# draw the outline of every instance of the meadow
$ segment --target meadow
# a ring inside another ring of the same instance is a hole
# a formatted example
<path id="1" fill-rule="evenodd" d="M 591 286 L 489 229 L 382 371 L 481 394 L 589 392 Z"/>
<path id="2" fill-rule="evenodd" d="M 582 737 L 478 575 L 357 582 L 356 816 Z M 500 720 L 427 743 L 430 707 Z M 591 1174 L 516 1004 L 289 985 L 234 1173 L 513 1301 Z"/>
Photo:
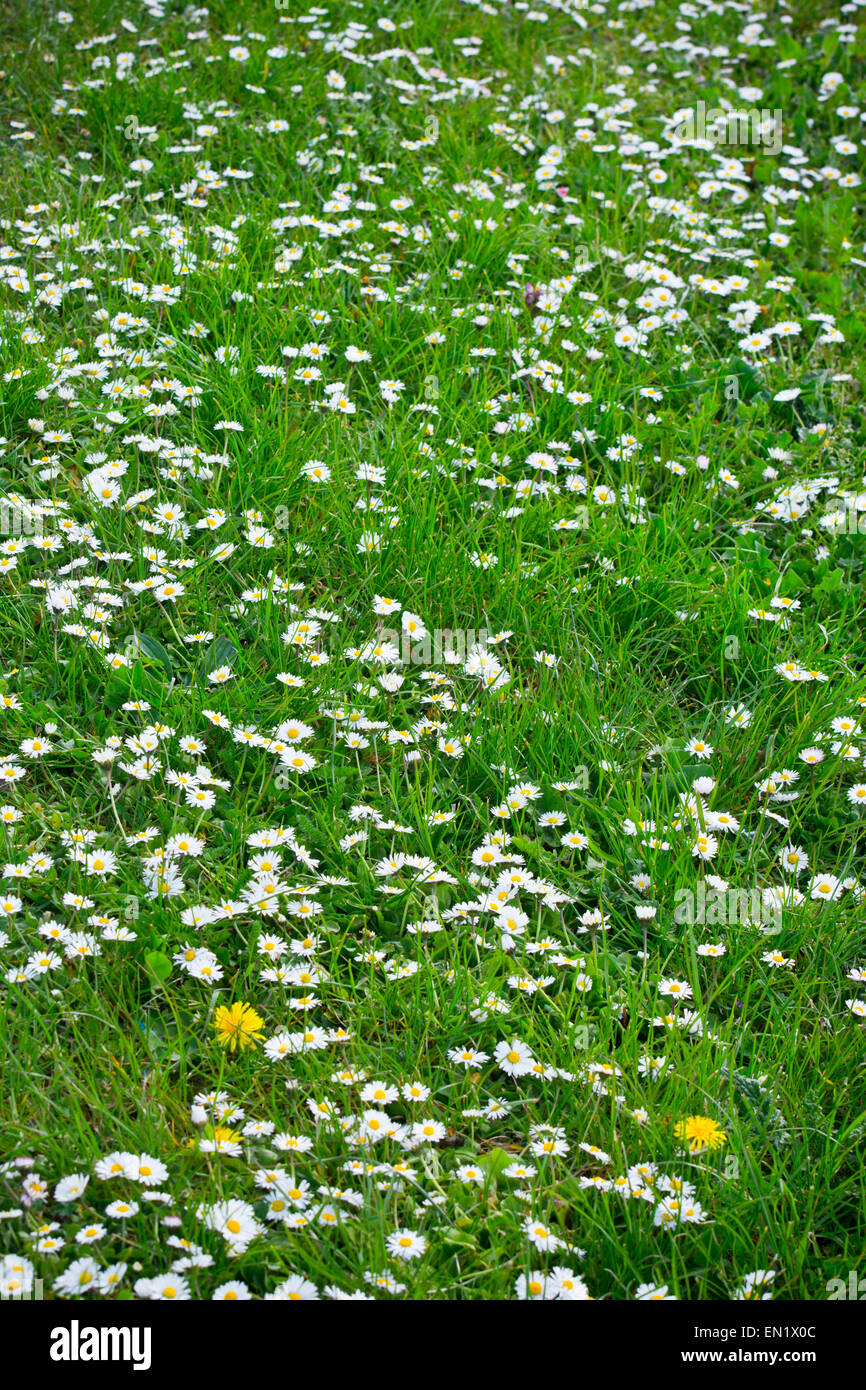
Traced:
<path id="1" fill-rule="evenodd" d="M 0 826 L 0 1049 L 0 1293 L 58 1300 L 820 1300 L 844 1296 L 865 1270 L 866 656 L 861 625 L 866 528 L 863 146 L 866 139 L 866 5 L 652 0 L 283 0 L 184 6 L 174 0 L 30 0 L 0 17 Z"/>

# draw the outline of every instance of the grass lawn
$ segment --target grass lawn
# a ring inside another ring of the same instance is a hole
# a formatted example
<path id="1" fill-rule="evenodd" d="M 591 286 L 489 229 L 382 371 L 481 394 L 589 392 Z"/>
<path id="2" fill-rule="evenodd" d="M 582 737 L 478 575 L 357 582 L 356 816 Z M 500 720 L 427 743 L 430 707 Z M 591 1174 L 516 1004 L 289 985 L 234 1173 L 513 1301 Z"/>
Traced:
<path id="1" fill-rule="evenodd" d="M 827 1299 L 865 1248 L 866 666 L 862 627 L 866 515 L 863 154 L 866 90 L 864 4 L 749 6 L 665 0 L 397 0 L 182 5 L 171 0 L 30 0 L 0 19 L 0 651 L 1 988 L 0 1285 L 54 1299 Z"/>

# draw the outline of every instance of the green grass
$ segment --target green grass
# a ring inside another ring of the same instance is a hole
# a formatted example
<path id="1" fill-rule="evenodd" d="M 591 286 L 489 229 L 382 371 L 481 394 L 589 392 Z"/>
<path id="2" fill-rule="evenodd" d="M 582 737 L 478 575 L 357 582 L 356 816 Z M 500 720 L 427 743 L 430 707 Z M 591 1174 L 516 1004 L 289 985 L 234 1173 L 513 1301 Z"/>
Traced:
<path id="1" fill-rule="evenodd" d="M 773 12 L 757 45 L 732 9 L 435 3 L 227 6 L 200 13 L 81 0 L 69 25 L 36 2 L 3 19 L 0 460 L 5 878 L 1 1279 L 41 1277 L 47 1297 L 217 1297 L 288 1292 L 461 1300 L 569 1295 L 551 1271 L 565 1266 L 580 1296 L 633 1300 L 648 1285 L 682 1299 L 820 1299 L 858 1263 L 864 1240 L 863 1000 L 863 746 L 866 668 L 860 627 L 864 554 L 862 126 L 866 47 L 854 13 Z M 673 144 L 673 113 L 723 101 L 780 117 L 784 148 Z M 436 647 L 435 632 L 487 634 L 503 678 L 490 683 Z M 373 649 L 402 619 L 374 611 L 383 597 L 424 622 L 431 642 L 377 659 Z M 217 1009 L 249 1003 L 262 1030 L 243 1051 L 219 1046 Z M 314 765 L 296 772 L 273 751 L 295 720 Z M 678 1127 L 692 1115 L 716 1122 L 719 1146 L 690 1152 Z M 494 1051 L 519 1039 L 537 1068 L 512 1077 Z M 314 1045 L 270 1061 L 264 1040 L 308 1030 Z M 527 921 L 509 938 L 493 892 Z M 678 1219 L 660 1219 L 676 1183 L 688 1184 Z M 267 1208 L 277 1198 L 307 1218 L 294 1229 Z M 736 894 L 763 894 L 763 914 L 734 912 Z M 269 932 L 290 979 L 267 978 Z M 701 892 L 706 920 L 686 920 L 683 894 Z M 181 958 L 189 945 L 214 974 L 196 979 Z M 779 862 L 790 845 L 808 859 L 796 875 Z M 95 1166 L 117 1152 L 128 1156 L 113 1179 Z M 557 1238 L 546 1251 L 531 1242 L 532 1221 Z M 588 1183 L 631 1175 L 626 1194 Z M 556 176 L 535 178 L 555 146 Z M 367 1142 L 364 1115 L 389 1135 Z"/>

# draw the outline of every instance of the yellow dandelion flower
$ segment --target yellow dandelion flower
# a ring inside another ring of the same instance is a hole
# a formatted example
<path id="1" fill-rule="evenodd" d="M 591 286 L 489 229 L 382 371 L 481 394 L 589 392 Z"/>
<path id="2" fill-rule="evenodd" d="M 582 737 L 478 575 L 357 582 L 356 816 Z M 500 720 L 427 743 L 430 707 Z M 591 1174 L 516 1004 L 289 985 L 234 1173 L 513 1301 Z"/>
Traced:
<path id="1" fill-rule="evenodd" d="M 238 1001 L 229 1007 L 221 1006 L 217 1008 L 213 1021 L 213 1025 L 217 1032 L 219 1043 L 233 1051 L 255 1044 L 263 1028 L 264 1021 L 250 1005 Z"/>
<path id="2" fill-rule="evenodd" d="M 727 1135 L 711 1117 L 693 1115 L 675 1123 L 674 1132 L 677 1138 L 687 1141 L 690 1152 L 699 1153 L 707 1149 L 715 1149 L 723 1146 L 727 1141 Z"/>

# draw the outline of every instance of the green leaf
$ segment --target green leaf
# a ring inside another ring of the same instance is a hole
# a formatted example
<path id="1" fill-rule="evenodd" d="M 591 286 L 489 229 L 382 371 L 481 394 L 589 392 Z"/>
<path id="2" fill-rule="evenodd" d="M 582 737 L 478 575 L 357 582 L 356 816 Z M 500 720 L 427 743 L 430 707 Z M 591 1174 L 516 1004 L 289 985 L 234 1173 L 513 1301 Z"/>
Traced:
<path id="1" fill-rule="evenodd" d="M 478 1165 L 484 1169 L 490 1179 L 495 1181 L 516 1159 L 514 1155 L 499 1147 L 493 1147 L 477 1159 Z"/>
<path id="2" fill-rule="evenodd" d="M 172 659 L 169 653 L 157 639 L 147 634 L 136 634 L 140 651 L 144 656 L 163 665 L 170 676 L 172 672 Z"/>
<path id="3" fill-rule="evenodd" d="M 542 845 L 537 841 L 521 835 L 513 835 L 512 842 L 519 852 L 530 857 L 537 859 L 542 851 Z"/>
<path id="4" fill-rule="evenodd" d="M 462 1230 L 455 1226 L 444 1230 L 441 1237 L 445 1245 L 460 1247 L 473 1250 L 477 1250 L 477 1243 L 473 1234 L 467 1231 Z"/>
<path id="5" fill-rule="evenodd" d="M 167 980 L 172 970 L 172 960 L 162 952 L 157 950 L 150 950 L 145 955 L 145 961 L 148 968 L 155 977 L 161 981 Z"/>
<path id="6" fill-rule="evenodd" d="M 813 594 L 834 594 L 841 588 L 843 577 L 843 571 L 838 568 L 829 571 L 814 587 Z"/>
<path id="7" fill-rule="evenodd" d="M 211 672 L 224 665 L 232 665 L 238 655 L 238 650 L 231 641 L 223 636 L 217 636 L 202 658 L 199 670 L 200 677 L 205 677 Z"/>

